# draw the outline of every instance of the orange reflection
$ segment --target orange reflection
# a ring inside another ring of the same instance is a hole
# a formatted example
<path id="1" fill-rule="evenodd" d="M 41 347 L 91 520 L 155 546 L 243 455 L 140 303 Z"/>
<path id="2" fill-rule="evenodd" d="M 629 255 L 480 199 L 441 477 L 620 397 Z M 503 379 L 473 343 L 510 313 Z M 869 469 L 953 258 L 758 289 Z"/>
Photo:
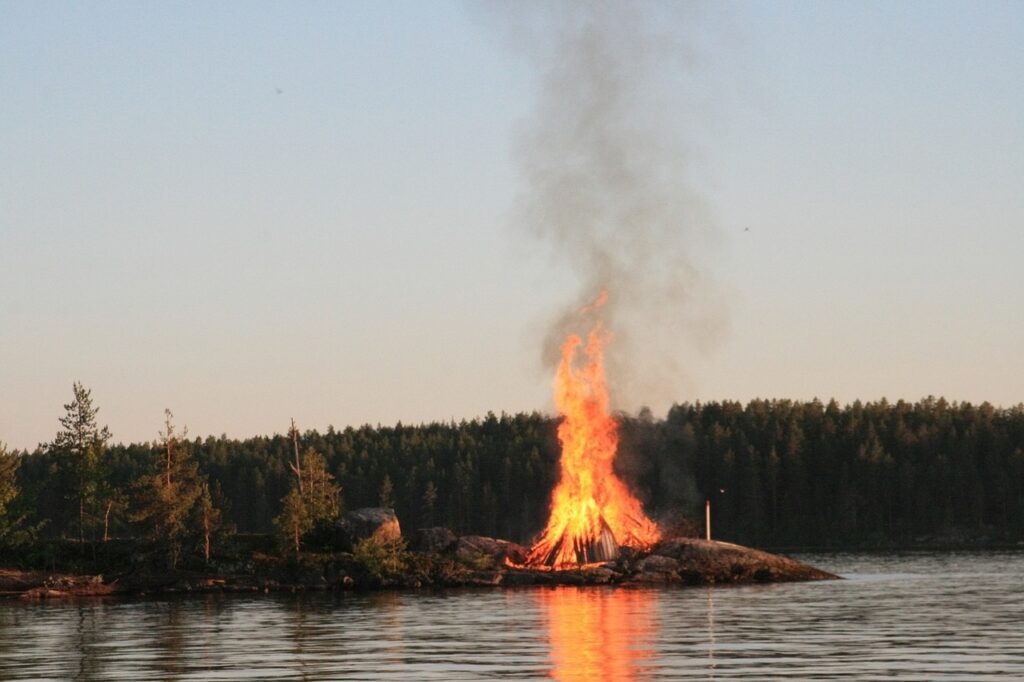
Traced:
<path id="1" fill-rule="evenodd" d="M 658 629 L 656 615 L 658 593 L 646 590 L 560 587 L 536 592 L 547 619 L 552 663 L 551 677 L 560 680 L 629 680 L 647 677 L 647 664 L 654 654 L 652 643 Z"/>

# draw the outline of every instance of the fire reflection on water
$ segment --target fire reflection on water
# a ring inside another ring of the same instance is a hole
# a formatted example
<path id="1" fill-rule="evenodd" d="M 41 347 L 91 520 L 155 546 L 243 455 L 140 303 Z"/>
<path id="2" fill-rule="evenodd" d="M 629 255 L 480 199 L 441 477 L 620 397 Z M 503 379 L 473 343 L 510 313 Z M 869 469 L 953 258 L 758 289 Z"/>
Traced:
<path id="1" fill-rule="evenodd" d="M 657 603 L 659 598 L 658 591 L 639 589 L 605 589 L 561 587 L 536 592 L 547 622 L 552 664 L 551 677 L 560 680 L 621 680 L 644 679 L 651 677 L 650 663 L 655 654 L 653 645 L 658 633 Z"/>

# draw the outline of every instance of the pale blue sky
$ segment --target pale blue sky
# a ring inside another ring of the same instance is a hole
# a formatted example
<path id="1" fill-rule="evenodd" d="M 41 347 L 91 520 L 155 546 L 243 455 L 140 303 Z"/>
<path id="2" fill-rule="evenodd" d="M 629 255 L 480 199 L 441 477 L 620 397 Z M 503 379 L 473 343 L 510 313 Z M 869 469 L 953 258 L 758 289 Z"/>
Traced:
<path id="1" fill-rule="evenodd" d="M 546 320 L 578 294 L 575 275 L 510 224 L 520 180 L 512 148 L 536 101 L 538 73 L 504 41 L 478 6 L 459 2 L 273 3 L 53 3 L 0 1 L 0 440 L 20 449 L 52 438 L 75 379 L 88 385 L 117 441 L 152 439 L 168 406 L 193 433 L 241 436 L 284 431 L 293 415 L 302 428 L 469 418 L 489 411 L 550 410 L 549 369 L 539 362 Z M 677 132 L 696 145 L 700 161 L 692 170 L 721 230 L 716 246 L 700 256 L 724 297 L 731 331 L 705 355 L 680 345 L 686 376 L 666 388 L 676 401 L 731 398 L 915 399 L 928 394 L 1008 405 L 1024 401 L 1024 306 L 1024 3 L 767 3 L 712 4 L 697 26 L 679 27 L 697 38 L 690 109 L 680 113 Z"/>

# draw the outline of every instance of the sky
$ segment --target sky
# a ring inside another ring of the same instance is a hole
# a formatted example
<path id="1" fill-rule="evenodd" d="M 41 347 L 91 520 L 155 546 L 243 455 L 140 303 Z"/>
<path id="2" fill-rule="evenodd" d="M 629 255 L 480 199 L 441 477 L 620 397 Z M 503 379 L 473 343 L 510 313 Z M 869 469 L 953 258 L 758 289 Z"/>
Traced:
<path id="1" fill-rule="evenodd" d="M 116 442 L 155 440 L 166 407 L 193 436 L 284 433 L 292 416 L 302 429 L 469 419 L 491 412 L 551 411 L 551 367 L 541 350 L 552 319 L 581 296 L 582 277 L 557 250 L 518 224 L 525 185 L 518 145 L 536 121 L 545 70 L 502 25 L 516 6 L 455 2 L 55 3 L 0 1 L 0 441 L 27 450 L 52 439 L 75 380 L 88 386 Z M 717 333 L 658 347 L 645 361 L 682 367 L 649 394 L 618 399 L 618 408 L 663 411 L 673 402 L 730 399 L 915 400 L 928 395 L 1008 406 L 1024 401 L 1024 268 L 1024 3 L 892 3 L 738 2 L 711 4 L 661 23 L 659 31 L 686 44 L 684 93 L 669 59 L 650 81 L 671 95 L 654 133 L 687 142 L 689 189 L 699 194 L 713 228 L 691 256 L 712 281 Z M 618 330 L 639 356 L 658 319 L 647 318 L 635 328 Z"/>

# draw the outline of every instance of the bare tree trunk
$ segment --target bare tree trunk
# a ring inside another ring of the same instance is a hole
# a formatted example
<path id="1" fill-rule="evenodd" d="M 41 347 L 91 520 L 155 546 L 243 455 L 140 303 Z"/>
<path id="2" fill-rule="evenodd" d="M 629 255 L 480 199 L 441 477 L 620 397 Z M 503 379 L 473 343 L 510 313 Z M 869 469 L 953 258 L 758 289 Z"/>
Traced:
<path id="1" fill-rule="evenodd" d="M 203 517 L 204 539 L 204 553 L 205 561 L 208 565 L 210 557 L 210 525 L 208 512 L 204 509 Z"/>
<path id="2" fill-rule="evenodd" d="M 171 422 L 173 415 L 169 409 L 165 409 L 165 431 L 163 435 L 166 440 L 166 472 L 165 477 L 167 486 L 170 486 L 172 477 L 171 473 L 173 458 L 173 448 L 175 441 L 174 428 Z"/>
<path id="3" fill-rule="evenodd" d="M 103 542 L 107 542 L 109 539 L 109 519 L 111 510 L 114 503 L 113 500 L 109 500 L 107 506 L 104 517 L 104 525 Z"/>
<path id="4" fill-rule="evenodd" d="M 300 556 L 299 555 L 300 549 L 300 540 L 301 536 L 298 519 L 297 518 L 293 520 L 293 524 L 294 542 L 296 557 Z"/>
<path id="5" fill-rule="evenodd" d="M 296 475 L 298 480 L 298 484 L 300 496 L 304 494 L 303 479 L 302 474 L 301 461 L 298 442 L 298 433 L 293 417 L 291 423 L 290 435 L 292 436 L 295 462 L 291 467 Z"/>

